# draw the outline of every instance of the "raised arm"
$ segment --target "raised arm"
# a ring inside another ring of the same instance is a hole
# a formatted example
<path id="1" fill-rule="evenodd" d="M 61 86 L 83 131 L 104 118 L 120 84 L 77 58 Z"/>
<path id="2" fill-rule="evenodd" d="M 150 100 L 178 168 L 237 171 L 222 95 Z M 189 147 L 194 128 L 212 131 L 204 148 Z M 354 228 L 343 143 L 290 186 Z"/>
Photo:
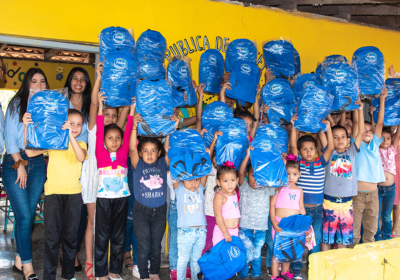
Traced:
<path id="1" fill-rule="evenodd" d="M 129 143 L 130 152 L 129 152 L 131 160 L 131 164 L 135 170 L 139 160 L 139 156 L 137 148 L 137 127 L 138 127 L 137 123 L 140 122 L 141 122 L 141 118 L 140 114 L 135 114 L 133 118 L 133 122 L 131 135 Z"/>
<path id="2" fill-rule="evenodd" d="M 360 149 L 363 140 L 364 126 L 364 115 L 363 111 L 364 103 L 359 100 L 358 99 L 355 103 L 355 104 L 360 106 L 360 108 L 359 109 L 354 111 L 353 116 L 358 115 L 356 119 L 357 119 L 356 124 L 353 120 L 353 132 L 356 128 L 358 131 L 357 135 L 355 138 L 355 142 L 354 142 L 357 148 Z"/>
<path id="3" fill-rule="evenodd" d="M 297 135 L 298 131 L 294 126 L 294 121 L 298 119 L 297 114 L 296 113 L 291 119 L 292 129 L 290 137 L 290 152 L 297 157 L 298 156 L 297 141 Z"/>
<path id="4" fill-rule="evenodd" d="M 202 118 L 203 100 L 205 84 L 200 83 L 198 87 L 198 91 L 199 97 L 196 107 L 196 120 L 195 129 L 199 132 L 201 131 L 202 123 Z"/>
<path id="5" fill-rule="evenodd" d="M 393 146 L 396 151 L 397 149 L 400 138 L 400 134 L 399 129 L 400 131 L 400 125 L 398 125 L 397 128 L 395 137 L 393 141 Z"/>
<path id="6" fill-rule="evenodd" d="M 168 167 L 169 167 L 169 163 L 168 152 L 170 147 L 169 144 L 170 135 L 168 135 L 168 137 L 167 135 L 164 143 L 165 157 L 166 162 L 167 166 Z"/>
<path id="7" fill-rule="evenodd" d="M 346 117 L 347 119 L 346 114 L 346 112 L 343 112 L 341 115 L 341 116 L 339 124 L 344 127 L 345 127 L 346 123 Z M 331 125 L 333 128 L 332 122 Z M 330 114 L 329 115 L 330 117 Z"/>
<path id="8" fill-rule="evenodd" d="M 327 134 L 326 136 L 328 144 L 327 143 L 327 148 L 323 154 L 325 160 L 327 163 L 332 155 L 334 148 L 333 138 L 332 131 L 330 124 L 330 122 L 326 120 L 323 121 L 323 122 L 327 127 Z M 325 136 L 325 133 L 320 133 L 319 135 L 321 138 L 322 134 Z"/>
<path id="9" fill-rule="evenodd" d="M 382 91 L 380 98 L 379 96 L 380 102 L 378 116 L 375 131 L 375 135 L 379 138 L 381 138 L 383 126 L 385 109 L 385 100 L 387 96 L 388 93 L 386 87 L 384 87 Z"/>
<path id="10" fill-rule="evenodd" d="M 92 130 L 94 126 L 96 123 L 96 119 L 98 107 L 98 96 L 100 92 L 101 84 L 101 80 L 103 69 L 104 64 L 103 62 L 99 62 L 96 68 L 96 74 L 97 74 L 95 83 L 92 91 L 91 98 L 91 102 L 89 114 L 88 130 Z"/>
<path id="11" fill-rule="evenodd" d="M 226 97 L 225 99 L 226 95 L 225 93 L 226 89 L 232 90 L 231 89 L 232 84 L 228 82 L 226 83 L 224 83 L 221 89 L 219 96 L 219 101 L 226 103 Z"/>
<path id="12" fill-rule="evenodd" d="M 213 140 L 210 145 L 209 147 L 210 151 L 210 156 L 212 159 L 212 155 L 214 151 L 217 139 L 218 139 L 218 136 L 222 136 L 224 134 L 220 131 L 216 131 L 214 134 L 214 136 Z"/>
<path id="13" fill-rule="evenodd" d="M 354 110 L 352 113 L 353 118 L 353 122 L 352 133 L 351 138 L 355 139 L 357 137 L 359 130 L 359 114 L 358 110 Z M 358 100 L 354 102 L 356 103 L 354 104 L 360 105 L 360 103 L 363 103 L 359 100 Z M 363 131 L 360 132 L 363 134 Z"/>
<path id="14" fill-rule="evenodd" d="M 245 174 L 246 168 L 250 158 L 250 151 L 254 150 L 254 147 L 250 146 L 249 147 L 247 150 L 247 152 L 246 156 L 242 162 L 239 169 L 239 187 L 240 185 L 241 187 L 245 180 Z"/>
<path id="15" fill-rule="evenodd" d="M 253 115 L 256 120 L 253 125 L 253 128 L 251 132 L 250 133 L 251 137 L 254 139 L 256 131 L 257 131 L 259 119 L 260 119 L 260 112 L 259 97 L 259 93 L 260 93 L 262 89 L 259 85 L 257 88 L 257 92 L 254 104 L 253 105 Z"/>

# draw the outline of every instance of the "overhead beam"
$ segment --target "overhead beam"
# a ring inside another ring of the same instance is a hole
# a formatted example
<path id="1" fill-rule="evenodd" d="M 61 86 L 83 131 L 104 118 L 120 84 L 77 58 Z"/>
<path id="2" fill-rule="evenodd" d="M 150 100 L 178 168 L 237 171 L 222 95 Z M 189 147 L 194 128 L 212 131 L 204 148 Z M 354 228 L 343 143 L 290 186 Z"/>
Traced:
<path id="1" fill-rule="evenodd" d="M 399 15 L 400 11 L 400 7 L 385 5 L 333 5 L 331 6 L 327 5 L 322 6 L 298 6 L 297 10 L 302 12 L 319 14 L 322 15 L 336 15 L 340 14 L 363 15 L 374 15 L 378 16 L 383 15 L 390 15 L 395 16 Z"/>
<path id="2" fill-rule="evenodd" d="M 353 21 L 380 26 L 383 26 L 393 28 L 398 28 L 400 25 L 400 17 L 396 16 L 362 16 L 352 15 L 351 20 Z"/>
<path id="3" fill-rule="evenodd" d="M 297 0 L 294 2 L 298 5 L 335 5 L 358 4 L 383 4 L 388 3 L 386 4 L 400 3 L 400 1 L 398 0 L 343 0 Z M 244 0 L 242 1 L 238 0 L 241 2 L 247 2 L 258 5 L 273 6 L 278 6 L 282 5 L 286 2 L 293 2 L 289 0 Z"/>

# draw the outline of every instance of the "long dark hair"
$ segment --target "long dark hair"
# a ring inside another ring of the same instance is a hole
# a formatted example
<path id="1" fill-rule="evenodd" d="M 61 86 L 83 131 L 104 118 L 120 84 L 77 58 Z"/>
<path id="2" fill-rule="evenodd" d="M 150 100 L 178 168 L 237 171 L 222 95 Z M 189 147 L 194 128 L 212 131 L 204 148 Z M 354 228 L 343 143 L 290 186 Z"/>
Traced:
<path id="1" fill-rule="evenodd" d="M 71 83 L 73 76 L 76 72 L 82 72 L 84 75 L 84 77 L 86 84 L 85 88 L 82 94 L 82 104 L 81 113 L 82 113 L 84 117 L 84 121 L 87 121 L 89 117 L 90 106 L 91 102 L 91 87 L 92 89 L 91 82 L 89 76 L 87 72 L 84 68 L 80 67 L 74 67 L 70 72 L 68 76 L 64 87 L 68 89 L 68 99 L 71 100 L 73 92 L 71 87 Z"/>
<path id="2" fill-rule="evenodd" d="M 30 91 L 30 84 L 34 75 L 39 74 L 43 75 L 46 83 L 46 89 L 48 89 L 49 88 L 47 79 L 45 73 L 39 68 L 30 68 L 25 74 L 23 81 L 21 86 L 17 92 L 11 100 L 9 104 L 10 110 L 10 114 L 11 116 L 15 114 L 19 111 L 19 122 L 23 122 L 23 116 L 26 112 L 27 108 L 29 95 Z"/>

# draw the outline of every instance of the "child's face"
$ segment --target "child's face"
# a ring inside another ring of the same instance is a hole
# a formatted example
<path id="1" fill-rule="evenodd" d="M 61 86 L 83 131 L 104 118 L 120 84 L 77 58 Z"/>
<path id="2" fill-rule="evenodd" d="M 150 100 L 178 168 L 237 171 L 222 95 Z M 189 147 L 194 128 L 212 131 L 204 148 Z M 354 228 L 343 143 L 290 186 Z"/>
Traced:
<path id="1" fill-rule="evenodd" d="M 350 137 L 352 133 L 352 126 L 346 124 L 344 127 L 345 127 L 349 136 Z"/>
<path id="2" fill-rule="evenodd" d="M 200 184 L 200 178 L 196 178 L 198 179 L 195 179 L 187 181 L 183 181 L 183 184 L 185 188 L 193 192 L 197 190 L 199 188 Z"/>
<path id="3" fill-rule="evenodd" d="M 391 134 L 386 132 L 383 132 L 382 135 L 383 140 L 380 146 L 380 148 L 384 149 L 388 149 L 388 148 L 392 143 Z"/>
<path id="4" fill-rule="evenodd" d="M 68 121 L 70 121 L 72 128 L 72 134 L 75 138 L 79 136 L 82 130 L 83 122 L 83 120 L 81 116 L 77 114 L 70 114 L 72 115 L 68 115 Z"/>
<path id="5" fill-rule="evenodd" d="M 236 188 L 239 179 L 234 172 L 228 172 L 230 173 L 225 173 L 221 175 L 219 181 L 217 178 L 217 185 L 221 187 L 224 191 L 228 193 L 232 193 Z"/>
<path id="6" fill-rule="evenodd" d="M 115 124 L 117 121 L 118 117 L 117 110 L 114 108 L 108 108 L 103 111 L 104 119 L 104 126 L 111 124 Z"/>
<path id="7" fill-rule="evenodd" d="M 299 168 L 292 167 L 288 167 L 287 170 L 288 177 L 289 183 L 290 185 L 294 185 L 298 180 L 301 174 L 301 172 L 297 169 Z"/>
<path id="8" fill-rule="evenodd" d="M 139 155 L 146 164 L 151 164 L 156 162 L 161 153 L 156 144 L 148 142 L 142 146 L 140 153 L 139 151 Z"/>
<path id="9" fill-rule="evenodd" d="M 310 162 L 314 161 L 314 160 L 316 153 L 316 148 L 314 143 L 312 142 L 303 142 L 301 145 L 300 154 L 302 158 L 306 161 Z"/>
<path id="10" fill-rule="evenodd" d="M 118 151 L 122 144 L 122 136 L 119 130 L 115 129 L 111 129 L 110 131 L 109 129 L 105 135 L 105 140 L 104 138 L 105 145 L 108 151 L 108 152 L 113 153 Z"/>
<path id="11" fill-rule="evenodd" d="M 225 98 L 225 102 L 230 108 L 234 108 L 235 100 L 235 99 L 230 98 L 226 96 Z"/>
<path id="12" fill-rule="evenodd" d="M 343 129 L 335 129 L 333 132 L 334 147 L 336 151 L 340 152 L 344 152 L 349 142 L 349 138 L 348 138 L 345 130 Z"/>
<path id="13" fill-rule="evenodd" d="M 373 132 L 371 124 L 365 123 L 364 127 L 363 140 L 365 142 L 368 144 L 373 138 Z"/>
<path id="14" fill-rule="evenodd" d="M 247 128 L 248 132 L 247 130 L 247 133 L 250 134 L 252 130 L 254 125 L 253 120 L 249 117 L 245 117 L 241 119 L 244 121 L 245 121 Z"/>
<path id="15" fill-rule="evenodd" d="M 254 175 L 253 169 L 250 165 L 248 171 L 248 181 L 251 188 L 256 189 L 256 183 Z"/>
<path id="16" fill-rule="evenodd" d="M 351 119 L 347 118 L 346 117 L 345 125 L 347 125 L 351 127 L 352 129 L 353 124 Z"/>

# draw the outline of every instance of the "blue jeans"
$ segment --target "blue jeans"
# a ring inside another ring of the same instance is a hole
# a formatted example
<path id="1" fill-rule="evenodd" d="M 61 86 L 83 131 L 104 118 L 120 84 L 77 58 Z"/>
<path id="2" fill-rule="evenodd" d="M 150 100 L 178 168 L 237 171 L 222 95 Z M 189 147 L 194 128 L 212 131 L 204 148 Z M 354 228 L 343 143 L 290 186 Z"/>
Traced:
<path id="1" fill-rule="evenodd" d="M 379 212 L 378 229 L 375 235 L 375 241 L 391 239 L 390 237 L 391 233 L 392 227 L 391 213 L 393 208 L 395 197 L 395 183 L 390 186 L 382 186 L 378 185 L 379 203 Z M 382 219 L 382 227 L 379 226 L 379 220 Z"/>
<path id="2" fill-rule="evenodd" d="M 28 158 L 25 152 L 20 152 L 22 159 L 28 160 L 29 164 L 25 167 L 27 174 L 27 181 L 25 190 L 19 187 L 19 182 L 15 183 L 17 179 L 17 170 L 12 169 L 12 166 L 15 162 L 11 156 L 12 155 L 5 155 L 3 160 L 2 175 L 2 181 L 13 210 L 15 218 L 15 236 L 17 256 L 21 257 L 22 264 L 32 263 L 31 240 L 31 234 L 35 212 L 41 195 L 43 191 L 46 178 L 46 169 L 44 160 L 42 156 L 32 158 Z"/>
<path id="3" fill-rule="evenodd" d="M 177 275 L 177 280 L 186 280 L 187 263 L 190 259 L 191 279 L 196 280 L 198 279 L 197 275 L 200 271 L 200 268 L 198 264 L 198 261 L 202 255 L 202 252 L 205 246 L 207 233 L 206 226 L 199 227 L 182 227 L 178 229 L 178 252 Z"/>
<path id="4" fill-rule="evenodd" d="M 316 244 L 310 252 L 309 250 L 309 254 L 320 252 L 320 245 L 322 238 L 322 232 L 323 214 L 322 216 L 323 209 L 322 204 L 314 207 L 305 207 L 306 213 L 306 215 L 311 217 L 313 219 L 312 226 L 314 230 Z M 300 271 L 303 266 L 303 265 L 302 261 L 291 264 L 291 266 L 292 271 L 295 275 L 299 275 Z"/>
<path id="5" fill-rule="evenodd" d="M 246 237 L 248 237 L 253 244 L 255 249 L 254 254 L 254 258 L 251 263 L 251 273 L 252 277 L 256 277 L 261 275 L 261 251 L 266 239 L 266 231 L 260 230 L 253 230 L 244 228 L 240 228 L 240 233 L 244 233 Z M 239 278 L 249 277 L 249 272 L 248 263 L 246 260 L 246 264 L 244 267 L 239 273 Z"/>
<path id="6" fill-rule="evenodd" d="M 176 201 L 177 200 L 173 201 L 171 199 L 169 207 L 168 220 L 168 224 L 170 231 L 169 255 L 170 269 L 171 270 L 176 270 L 177 268 L 178 256 L 178 240 L 177 242 L 178 230 L 177 223 L 178 217 L 176 205 Z"/>
<path id="7" fill-rule="evenodd" d="M 267 246 L 266 260 L 265 263 L 266 267 L 271 267 L 271 261 L 273 253 L 273 246 L 272 231 L 272 227 L 273 229 L 272 223 L 270 219 L 270 217 L 268 217 L 268 229 L 266 232 L 266 237 L 265 239 Z"/>

